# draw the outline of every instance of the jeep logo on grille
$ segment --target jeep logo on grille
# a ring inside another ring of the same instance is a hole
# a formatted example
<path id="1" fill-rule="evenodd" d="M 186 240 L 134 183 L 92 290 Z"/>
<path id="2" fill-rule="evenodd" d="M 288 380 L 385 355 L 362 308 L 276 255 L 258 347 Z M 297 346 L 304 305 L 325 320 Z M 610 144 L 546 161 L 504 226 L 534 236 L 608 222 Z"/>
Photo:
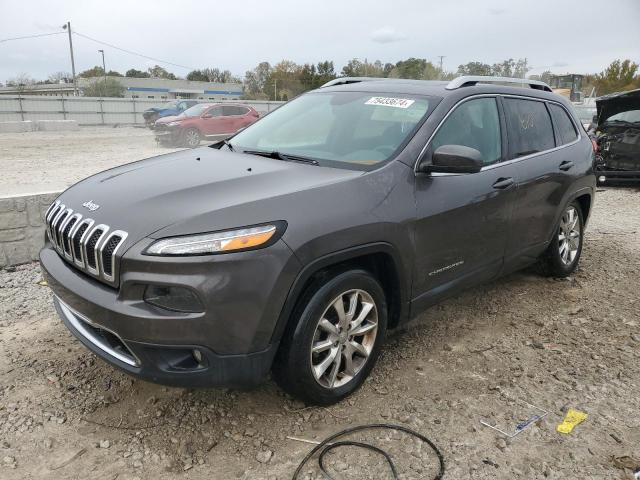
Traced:
<path id="1" fill-rule="evenodd" d="M 100 205 L 93 203 L 92 200 L 90 200 L 82 204 L 82 206 L 90 210 L 90 211 L 94 211 L 101 207 L 100 206 Z"/>

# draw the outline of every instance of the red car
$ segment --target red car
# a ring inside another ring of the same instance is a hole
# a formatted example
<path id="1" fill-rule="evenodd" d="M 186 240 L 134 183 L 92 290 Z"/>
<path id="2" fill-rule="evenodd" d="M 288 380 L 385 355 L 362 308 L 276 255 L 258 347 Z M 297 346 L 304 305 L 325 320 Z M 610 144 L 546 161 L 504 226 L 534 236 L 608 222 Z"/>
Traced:
<path id="1" fill-rule="evenodd" d="M 222 104 L 200 103 L 186 110 L 178 116 L 170 116 L 159 119 L 155 122 L 154 131 L 157 141 L 164 144 L 183 146 L 191 148 L 197 147 L 203 138 L 208 138 L 213 140 L 224 139 L 256 121 L 259 117 L 259 113 L 254 108 L 240 104 Z"/>

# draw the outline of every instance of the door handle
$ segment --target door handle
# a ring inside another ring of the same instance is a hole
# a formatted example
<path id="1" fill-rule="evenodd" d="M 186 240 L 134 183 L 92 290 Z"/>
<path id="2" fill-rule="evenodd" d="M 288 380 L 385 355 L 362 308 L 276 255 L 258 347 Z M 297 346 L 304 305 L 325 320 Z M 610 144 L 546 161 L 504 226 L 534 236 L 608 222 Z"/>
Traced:
<path id="1" fill-rule="evenodd" d="M 571 161 L 564 161 L 559 165 L 559 169 L 563 171 L 567 171 L 573 167 L 574 165 L 575 164 Z"/>
<path id="2" fill-rule="evenodd" d="M 512 177 L 508 177 L 508 178 L 501 177 L 492 185 L 494 189 L 506 189 L 513 185 L 514 181 Z"/>

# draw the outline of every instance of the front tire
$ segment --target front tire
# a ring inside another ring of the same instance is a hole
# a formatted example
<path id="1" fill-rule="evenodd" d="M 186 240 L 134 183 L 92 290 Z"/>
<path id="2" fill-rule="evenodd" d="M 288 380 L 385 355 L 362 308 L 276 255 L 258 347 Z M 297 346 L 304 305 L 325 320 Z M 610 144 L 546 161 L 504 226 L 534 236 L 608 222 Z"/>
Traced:
<path id="1" fill-rule="evenodd" d="M 583 215 L 579 203 L 574 201 L 566 207 L 561 216 L 553 238 L 546 251 L 540 261 L 540 265 L 544 274 L 555 277 L 566 277 L 575 271 L 578 265 L 582 250 L 583 245 L 584 223 Z"/>
<path id="2" fill-rule="evenodd" d="M 195 128 L 189 128 L 184 131 L 182 135 L 183 139 L 183 146 L 190 148 L 195 148 L 199 146 L 201 140 L 201 136 L 199 131 Z"/>
<path id="3" fill-rule="evenodd" d="M 285 334 L 274 364 L 274 378 L 281 388 L 293 396 L 309 404 L 328 405 L 338 402 L 358 389 L 368 376 L 376 361 L 386 334 L 387 322 L 387 306 L 384 291 L 376 279 L 365 270 L 352 270 L 336 275 L 328 281 L 311 285 L 294 312 L 295 327 Z"/>

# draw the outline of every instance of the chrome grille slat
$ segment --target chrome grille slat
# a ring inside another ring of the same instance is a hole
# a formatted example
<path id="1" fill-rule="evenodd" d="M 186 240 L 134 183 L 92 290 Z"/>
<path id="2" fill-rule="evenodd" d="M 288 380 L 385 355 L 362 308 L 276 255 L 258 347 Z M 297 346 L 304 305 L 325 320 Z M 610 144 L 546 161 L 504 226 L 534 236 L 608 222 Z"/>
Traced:
<path id="1" fill-rule="evenodd" d="M 95 222 L 91 219 L 85 219 L 79 221 L 77 226 L 72 235 L 72 244 L 73 256 L 75 264 L 81 268 L 85 268 L 85 258 L 83 252 L 83 243 L 86 239 L 86 235 Z"/>
<path id="2" fill-rule="evenodd" d="M 125 242 L 128 233 L 121 230 L 111 230 L 109 226 L 104 224 L 97 224 L 92 218 L 84 218 L 80 212 L 75 212 L 60 201 L 56 200 L 47 210 L 45 214 L 45 219 L 47 234 L 52 245 L 62 258 L 68 261 L 77 268 L 107 283 L 116 284 L 118 264 L 116 254 Z"/>
<path id="3" fill-rule="evenodd" d="M 66 207 L 63 203 L 58 208 L 55 213 L 52 217 L 51 224 L 51 234 L 50 239 L 55 248 L 57 248 L 57 234 L 56 230 L 58 222 L 61 216 L 64 212 Z"/>

